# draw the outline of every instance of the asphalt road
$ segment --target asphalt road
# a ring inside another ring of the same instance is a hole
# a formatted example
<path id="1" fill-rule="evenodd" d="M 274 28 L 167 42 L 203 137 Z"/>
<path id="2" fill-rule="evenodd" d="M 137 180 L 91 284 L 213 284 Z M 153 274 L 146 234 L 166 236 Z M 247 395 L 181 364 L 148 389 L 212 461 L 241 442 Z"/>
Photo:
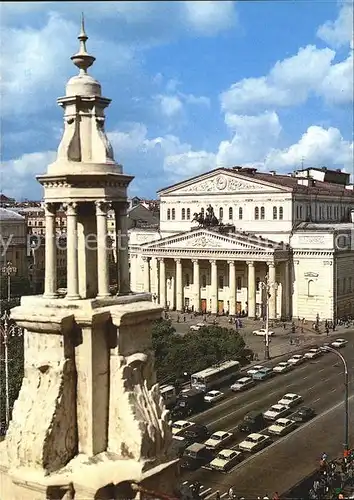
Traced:
<path id="1" fill-rule="evenodd" d="M 237 394 L 229 393 L 226 399 L 214 407 L 194 417 L 193 421 L 207 425 L 211 431 L 224 430 L 235 432 L 235 438 L 230 447 L 236 446 L 244 437 L 236 432 L 236 427 L 246 413 L 253 410 L 265 410 L 280 399 L 287 392 L 296 392 L 304 398 L 304 404 L 313 407 L 318 415 L 307 424 L 303 424 L 296 430 L 285 437 L 274 439 L 274 444 L 255 455 L 251 455 L 227 474 L 201 469 L 194 472 L 183 472 L 183 480 L 197 480 L 212 491 L 219 490 L 222 494 L 231 486 L 235 487 L 238 494 L 253 498 L 258 495 L 272 494 L 276 491 L 283 493 L 318 466 L 321 454 L 325 451 L 331 456 L 337 456 L 341 450 L 344 439 L 344 409 L 343 404 L 344 392 L 342 363 L 334 354 L 326 353 L 321 357 L 297 367 L 291 372 L 278 375 L 272 379 L 259 384 L 245 393 Z M 354 395 L 353 388 L 354 372 L 350 370 L 354 365 L 354 332 L 346 335 L 349 342 L 341 351 L 348 361 L 349 371 L 350 409 L 354 409 Z M 354 426 L 352 421 L 350 427 L 352 444 L 354 440 Z"/>

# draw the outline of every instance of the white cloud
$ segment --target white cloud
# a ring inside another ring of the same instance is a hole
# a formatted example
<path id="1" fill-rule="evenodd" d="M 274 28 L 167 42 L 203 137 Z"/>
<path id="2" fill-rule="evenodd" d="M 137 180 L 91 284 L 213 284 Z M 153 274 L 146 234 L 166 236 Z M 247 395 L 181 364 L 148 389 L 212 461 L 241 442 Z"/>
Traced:
<path id="1" fill-rule="evenodd" d="M 350 44 L 353 49 L 353 21 L 354 17 L 352 0 L 344 2 L 340 9 L 338 17 L 335 21 L 328 21 L 319 27 L 317 32 L 317 36 L 330 45 L 336 48 L 349 44 Z"/>
<path id="2" fill-rule="evenodd" d="M 176 115 L 180 114 L 183 109 L 183 104 L 177 96 L 159 95 L 155 97 L 159 102 L 160 108 L 163 115 L 169 118 L 175 117 Z"/>
<path id="3" fill-rule="evenodd" d="M 190 146 L 190 151 L 178 154 L 165 156 L 164 165 L 164 169 L 169 175 L 170 179 L 176 181 L 182 178 L 188 178 L 203 173 L 216 167 L 216 154 L 205 151 L 192 151 Z"/>
<path id="4" fill-rule="evenodd" d="M 343 138 L 340 132 L 337 128 L 331 127 L 327 129 L 317 126 L 310 126 L 302 136 L 298 142 L 285 149 L 274 149 L 269 151 L 265 165 L 265 167 L 269 169 L 273 168 L 288 171 L 299 167 L 303 158 L 305 159 L 305 164 L 311 166 L 328 166 L 326 167 L 336 166 L 343 167 L 351 171 L 353 166 L 353 144 Z"/>
<path id="5" fill-rule="evenodd" d="M 331 66 L 329 72 L 320 84 L 319 87 L 320 92 L 329 103 L 336 104 L 341 104 L 350 103 L 353 99 L 354 90 L 353 73 L 354 61 L 353 54 L 350 54 L 347 59 Z"/>
<path id="6" fill-rule="evenodd" d="M 187 104 L 196 105 L 200 105 L 208 107 L 210 106 L 210 98 L 209 98 L 205 96 L 196 96 L 192 94 L 181 94 L 181 97 L 184 98 L 184 99 Z"/>
<path id="7" fill-rule="evenodd" d="M 187 23 L 198 33 L 204 35 L 211 36 L 230 28 L 235 25 L 237 19 L 234 2 L 230 1 L 192 1 L 188 0 L 183 2 L 182 2 L 185 9 Z"/>
<path id="8" fill-rule="evenodd" d="M 306 47 L 300 49 L 296 55 L 276 63 L 267 76 L 256 78 L 246 78 L 234 84 L 225 92 L 221 93 L 221 102 L 223 110 L 230 112 L 249 112 L 261 108 L 283 107 L 300 104 L 306 101 L 310 92 L 314 92 L 329 73 L 335 53 L 332 49 L 318 49 L 311 44 Z"/>

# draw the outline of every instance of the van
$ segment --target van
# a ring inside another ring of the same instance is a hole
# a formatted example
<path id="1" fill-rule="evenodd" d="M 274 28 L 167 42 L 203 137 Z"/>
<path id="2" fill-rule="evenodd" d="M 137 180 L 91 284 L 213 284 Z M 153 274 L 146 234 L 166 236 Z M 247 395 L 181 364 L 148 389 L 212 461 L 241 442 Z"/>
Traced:
<path id="1" fill-rule="evenodd" d="M 214 458 L 210 450 L 208 450 L 205 444 L 195 443 L 186 448 L 182 457 L 180 464 L 181 467 L 190 470 L 195 470 L 209 463 Z"/>
<path id="2" fill-rule="evenodd" d="M 255 380 L 251 377 L 243 377 L 235 382 L 232 386 L 231 384 L 231 390 L 235 392 L 238 392 L 249 389 L 255 385 Z"/>

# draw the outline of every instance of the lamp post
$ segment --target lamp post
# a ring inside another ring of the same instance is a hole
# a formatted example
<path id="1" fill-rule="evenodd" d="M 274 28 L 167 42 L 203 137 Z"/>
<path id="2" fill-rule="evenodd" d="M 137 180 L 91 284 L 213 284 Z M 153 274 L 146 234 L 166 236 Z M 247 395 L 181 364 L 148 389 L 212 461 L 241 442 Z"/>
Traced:
<path id="1" fill-rule="evenodd" d="M 8 261 L 6 265 L 2 267 L 1 272 L 2 270 L 2 274 L 7 276 L 7 299 L 9 303 L 11 299 L 11 277 L 17 273 L 17 268 L 13 265 L 11 261 Z"/>
<path id="2" fill-rule="evenodd" d="M 347 456 L 349 448 L 349 386 L 348 367 L 347 363 L 343 355 L 337 350 L 332 347 L 328 346 L 324 346 L 320 348 L 323 352 L 324 351 L 332 352 L 340 358 L 343 364 L 344 370 L 344 386 L 345 390 L 344 401 L 345 418 L 344 441 L 344 456 Z"/>
<path id="3" fill-rule="evenodd" d="M 275 294 L 278 287 L 278 282 L 271 283 L 269 280 L 269 276 L 268 273 L 265 277 L 263 282 L 260 282 L 260 286 L 265 294 L 265 311 L 266 315 L 265 334 L 265 360 L 270 360 L 269 337 L 269 300 L 272 295 L 272 290 Z"/>
<path id="4" fill-rule="evenodd" d="M 5 416 L 6 428 L 8 428 L 10 417 L 9 385 L 9 368 L 8 349 L 8 345 L 9 337 L 13 337 L 17 336 L 19 337 L 23 335 L 23 329 L 18 326 L 13 322 L 11 322 L 9 313 L 7 311 L 0 317 L 0 344 L 4 344 L 4 353 L 5 375 Z"/>

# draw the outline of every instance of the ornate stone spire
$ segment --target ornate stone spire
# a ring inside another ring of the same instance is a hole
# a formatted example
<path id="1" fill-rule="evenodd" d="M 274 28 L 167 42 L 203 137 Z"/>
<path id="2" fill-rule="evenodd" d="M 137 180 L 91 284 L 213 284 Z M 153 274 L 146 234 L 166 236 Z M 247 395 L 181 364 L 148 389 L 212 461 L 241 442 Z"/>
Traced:
<path id="1" fill-rule="evenodd" d="M 84 20 L 84 15 L 82 12 L 81 25 L 81 30 L 78 39 L 80 41 L 80 45 L 79 52 L 72 56 L 71 59 L 75 65 L 75 66 L 79 68 L 81 75 L 87 74 L 87 69 L 95 62 L 95 57 L 88 54 L 86 47 L 86 42 L 88 38 L 85 31 Z"/>

